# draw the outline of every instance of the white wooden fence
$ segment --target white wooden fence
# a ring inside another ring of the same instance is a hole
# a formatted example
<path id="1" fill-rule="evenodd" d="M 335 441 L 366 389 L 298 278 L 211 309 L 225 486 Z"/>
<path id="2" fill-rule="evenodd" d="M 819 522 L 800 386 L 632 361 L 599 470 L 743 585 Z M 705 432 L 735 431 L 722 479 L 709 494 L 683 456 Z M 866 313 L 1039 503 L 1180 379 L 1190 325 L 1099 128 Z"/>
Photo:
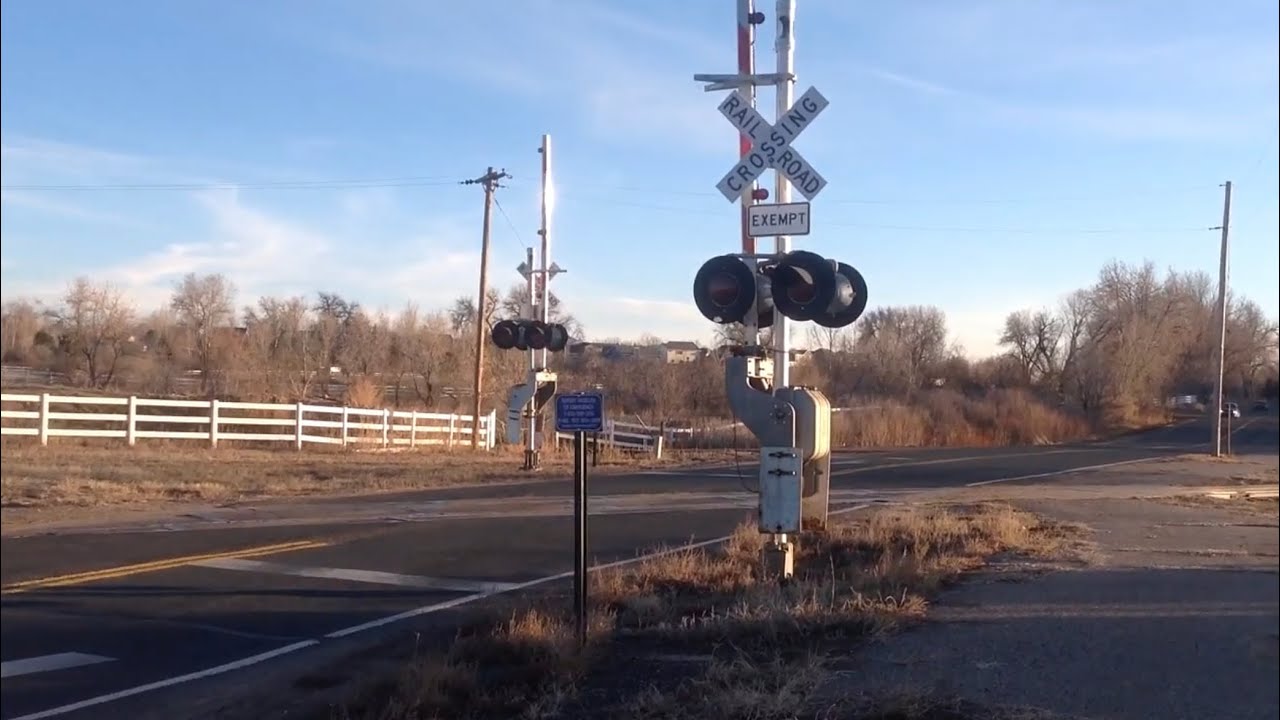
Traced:
<path id="1" fill-rule="evenodd" d="M 50 437 L 121 438 L 132 446 L 142 439 L 176 439 L 205 441 L 213 448 L 221 441 L 291 442 L 298 451 L 307 443 L 338 445 L 375 444 L 381 446 L 469 446 L 477 425 L 471 416 L 421 412 L 309 405 L 131 397 L 68 396 L 0 393 L 0 436 L 35 436 L 46 446 Z M 495 443 L 495 416 L 493 412 L 479 418 L 480 446 L 491 450 Z M 58 410 L 58 406 L 82 406 L 74 411 Z M 94 407 L 94 412 L 84 412 L 84 406 Z"/>
<path id="2" fill-rule="evenodd" d="M 657 429 L 638 424 L 629 423 L 606 419 L 603 431 L 597 434 L 593 433 L 588 435 L 588 441 L 597 443 L 601 447 L 610 447 L 626 451 L 647 453 L 661 459 L 664 443 L 663 435 Z M 556 445 L 563 441 L 572 441 L 573 433 L 556 432 Z"/>

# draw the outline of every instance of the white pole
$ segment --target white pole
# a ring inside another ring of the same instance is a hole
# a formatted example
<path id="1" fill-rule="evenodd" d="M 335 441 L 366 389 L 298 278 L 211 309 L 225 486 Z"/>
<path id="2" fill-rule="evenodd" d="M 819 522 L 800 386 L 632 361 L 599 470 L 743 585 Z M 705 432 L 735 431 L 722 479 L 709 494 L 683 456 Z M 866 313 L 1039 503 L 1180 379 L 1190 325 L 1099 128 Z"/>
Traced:
<path id="1" fill-rule="evenodd" d="M 794 56 L 793 35 L 795 0 L 777 0 L 776 9 L 778 32 L 775 48 L 777 59 L 776 72 L 785 77 L 793 72 Z M 781 313 L 775 313 L 772 339 L 775 350 L 773 388 L 789 387 L 790 351 L 789 324 Z M 781 79 L 776 87 L 776 104 L 775 125 L 779 124 L 793 102 L 794 79 Z M 775 170 L 776 185 L 775 203 L 790 203 L 791 191 L 790 184 L 782 172 Z M 776 241 L 776 252 L 785 253 L 791 250 L 790 236 L 777 236 Z"/>
<path id="2" fill-rule="evenodd" d="M 1219 334 L 1216 355 L 1216 369 L 1213 394 L 1214 398 L 1213 406 L 1215 410 L 1213 423 L 1214 433 L 1212 448 L 1214 456 L 1222 456 L 1222 432 L 1224 400 L 1223 396 L 1226 329 L 1227 323 L 1227 290 L 1229 270 L 1228 261 L 1229 234 L 1232 182 L 1227 180 L 1225 184 L 1223 213 L 1221 234 L 1217 319 Z"/>
<path id="3" fill-rule="evenodd" d="M 539 319 L 545 323 L 549 321 L 549 279 L 548 271 L 550 263 L 549 250 L 550 242 L 549 233 L 550 211 L 551 211 L 549 193 L 555 191 L 550 187 L 551 155 L 551 140 L 549 135 L 543 134 L 541 148 L 541 201 L 540 208 L 541 222 L 539 235 L 541 239 L 540 277 L 541 281 Z M 544 348 L 540 354 L 540 367 L 545 370 L 548 363 L 548 350 Z"/>
<path id="4" fill-rule="evenodd" d="M 754 12 L 754 0 L 737 0 L 737 69 L 740 74 L 749 75 L 754 74 L 755 65 L 754 58 L 755 25 L 751 22 L 751 17 Z M 741 220 L 741 245 L 743 254 L 754 254 L 756 250 L 755 239 L 748 234 L 749 220 L 748 206 L 754 202 L 753 194 L 758 185 L 754 180 L 743 191 L 740 204 Z M 758 343 L 757 315 L 754 311 L 749 313 L 744 321 L 744 345 L 754 345 Z M 739 158 L 744 157 L 751 152 L 752 142 L 749 136 L 739 133 Z M 747 96 L 749 106 L 756 108 L 756 93 L 754 84 L 748 84 L 739 89 Z"/>
<path id="5" fill-rule="evenodd" d="M 525 407 L 527 418 L 526 449 L 526 464 L 531 463 L 536 447 L 537 418 L 536 418 L 534 401 L 532 397 Z M 534 258 L 534 251 L 531 247 L 526 249 L 526 262 L 529 272 L 527 281 L 528 291 L 528 301 L 530 305 L 530 319 L 538 319 L 533 310 L 537 303 Z M 529 349 L 529 367 L 531 371 L 536 370 L 538 366 L 538 350 Z M 545 211 L 542 218 L 545 230 Z M 532 372 L 529 381 L 533 381 Z M 543 202 L 545 208 L 545 198 Z"/>

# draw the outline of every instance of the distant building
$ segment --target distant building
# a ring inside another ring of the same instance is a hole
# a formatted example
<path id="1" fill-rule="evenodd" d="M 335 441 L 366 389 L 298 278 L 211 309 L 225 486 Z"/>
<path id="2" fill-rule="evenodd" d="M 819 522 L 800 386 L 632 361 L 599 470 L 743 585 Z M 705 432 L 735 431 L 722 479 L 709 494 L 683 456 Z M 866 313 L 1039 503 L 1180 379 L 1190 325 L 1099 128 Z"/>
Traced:
<path id="1" fill-rule="evenodd" d="M 696 361 L 706 353 L 696 343 L 688 341 L 671 341 L 662 344 L 663 357 L 666 363 L 680 363 Z"/>
<path id="2" fill-rule="evenodd" d="M 582 360 L 593 357 L 614 361 L 633 360 L 643 358 L 655 359 L 667 363 L 680 363 L 691 362 L 708 355 L 707 351 L 690 341 L 673 341 L 665 343 L 645 346 L 627 343 L 609 343 L 581 342 L 570 345 L 565 351 L 571 359 Z"/>

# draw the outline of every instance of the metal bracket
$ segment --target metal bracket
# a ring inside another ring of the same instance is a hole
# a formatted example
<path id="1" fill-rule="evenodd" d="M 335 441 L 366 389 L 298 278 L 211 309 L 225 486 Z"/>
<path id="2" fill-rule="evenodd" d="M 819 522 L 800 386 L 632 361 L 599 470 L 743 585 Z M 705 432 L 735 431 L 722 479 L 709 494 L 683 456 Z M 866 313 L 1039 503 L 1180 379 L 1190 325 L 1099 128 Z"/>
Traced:
<path id="1" fill-rule="evenodd" d="M 794 81 L 797 77 L 792 73 L 774 73 L 743 74 L 739 73 L 723 74 L 694 74 L 694 82 L 710 83 L 704 87 L 704 91 L 708 92 L 737 89 L 749 86 L 775 86 Z"/>
<path id="2" fill-rule="evenodd" d="M 793 447 L 795 443 L 795 409 L 789 402 L 776 398 L 767 391 L 753 385 L 754 378 L 747 372 L 750 358 L 737 356 L 726 357 L 726 393 L 733 412 L 763 445 L 772 446 Z"/>
<path id="3" fill-rule="evenodd" d="M 763 446 L 760 451 L 760 473 L 759 530 L 764 533 L 781 534 L 797 533 L 801 530 L 802 518 L 802 480 L 801 476 L 804 459 L 797 447 Z"/>
<path id="4" fill-rule="evenodd" d="M 557 374 L 548 372 L 531 372 L 532 380 L 536 385 L 536 389 L 533 398 L 534 412 L 539 413 L 549 400 L 549 399 L 555 395 L 557 387 Z"/>

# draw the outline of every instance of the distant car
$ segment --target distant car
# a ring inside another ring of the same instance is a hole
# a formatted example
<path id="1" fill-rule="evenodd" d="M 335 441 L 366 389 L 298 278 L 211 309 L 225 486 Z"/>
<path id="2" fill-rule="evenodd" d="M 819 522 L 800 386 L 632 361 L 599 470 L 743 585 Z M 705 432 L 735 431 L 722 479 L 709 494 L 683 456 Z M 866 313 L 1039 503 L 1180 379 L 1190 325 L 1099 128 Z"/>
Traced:
<path id="1" fill-rule="evenodd" d="M 1229 416 L 1232 418 L 1237 418 L 1241 417 L 1241 413 L 1237 404 L 1233 402 L 1229 402 L 1223 407 L 1222 414 L 1224 417 Z"/>
<path id="2" fill-rule="evenodd" d="M 1254 412 L 1265 412 L 1269 410 L 1269 404 L 1265 399 L 1261 399 L 1254 402 L 1252 408 Z"/>

